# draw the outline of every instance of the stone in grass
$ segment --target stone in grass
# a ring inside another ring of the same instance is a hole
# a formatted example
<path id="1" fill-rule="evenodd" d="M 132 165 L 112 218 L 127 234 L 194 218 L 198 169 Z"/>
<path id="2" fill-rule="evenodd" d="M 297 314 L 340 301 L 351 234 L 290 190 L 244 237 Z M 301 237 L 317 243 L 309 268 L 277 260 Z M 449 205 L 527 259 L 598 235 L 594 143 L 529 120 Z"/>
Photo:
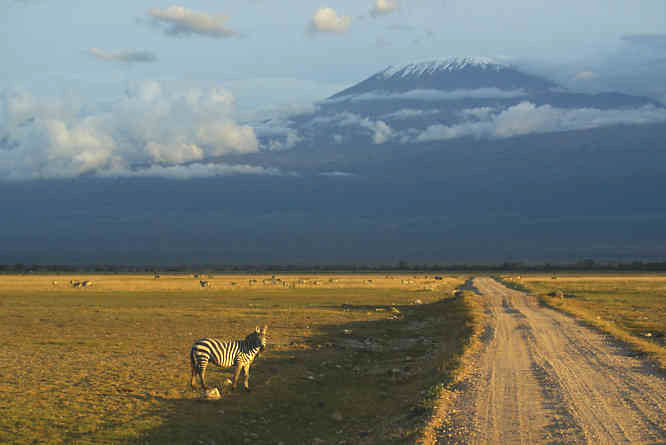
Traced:
<path id="1" fill-rule="evenodd" d="M 203 391 L 202 396 L 205 400 L 219 400 L 221 397 L 221 395 L 218 388 L 212 388 Z"/>

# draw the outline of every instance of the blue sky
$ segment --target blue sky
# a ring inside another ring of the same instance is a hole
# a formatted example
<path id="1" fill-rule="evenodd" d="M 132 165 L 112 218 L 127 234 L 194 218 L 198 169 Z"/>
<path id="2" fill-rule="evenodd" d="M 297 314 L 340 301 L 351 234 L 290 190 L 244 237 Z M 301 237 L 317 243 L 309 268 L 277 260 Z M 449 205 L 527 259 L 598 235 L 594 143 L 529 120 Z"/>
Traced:
<path id="1" fill-rule="evenodd" d="M 122 92 L 129 83 L 148 80 L 173 83 L 185 86 L 222 86 L 232 91 L 240 108 L 317 100 L 361 79 L 388 65 L 452 55 L 479 55 L 530 61 L 535 64 L 598 64 L 627 48 L 624 35 L 663 33 L 666 28 L 666 2 L 659 0 L 588 0 L 584 1 L 506 0 L 502 2 L 487 0 L 352 0 L 323 2 L 250 0 L 241 2 L 191 1 L 186 4 L 158 1 L 126 1 L 104 2 L 33 0 L 3 0 L 4 6 L 0 19 L 4 37 L 0 49 L 4 73 L 0 75 L 0 89 L 26 89 L 38 94 L 52 94 L 69 89 L 80 89 L 85 97 L 94 100 Z M 230 32 L 230 36 L 211 36 L 194 30 L 190 33 L 167 34 L 168 21 L 157 24 L 155 11 L 166 11 L 176 6 L 215 18 Z M 348 26 L 333 31 L 310 32 L 316 11 L 328 7 Z M 95 58 L 90 52 L 91 47 L 113 54 L 141 51 L 154 55 L 154 61 L 129 63 Z"/>

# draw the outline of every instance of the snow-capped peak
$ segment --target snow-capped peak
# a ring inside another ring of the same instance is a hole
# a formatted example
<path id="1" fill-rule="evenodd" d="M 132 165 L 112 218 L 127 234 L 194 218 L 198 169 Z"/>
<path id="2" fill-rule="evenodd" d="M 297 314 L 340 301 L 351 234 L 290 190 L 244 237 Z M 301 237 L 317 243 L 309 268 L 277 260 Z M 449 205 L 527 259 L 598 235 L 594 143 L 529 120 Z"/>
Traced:
<path id="1" fill-rule="evenodd" d="M 397 66 L 390 66 L 379 74 L 384 78 L 421 76 L 431 74 L 442 71 L 454 71 L 461 70 L 467 67 L 476 67 L 485 70 L 499 71 L 507 66 L 491 58 L 485 57 L 450 57 L 443 59 L 426 61 Z"/>

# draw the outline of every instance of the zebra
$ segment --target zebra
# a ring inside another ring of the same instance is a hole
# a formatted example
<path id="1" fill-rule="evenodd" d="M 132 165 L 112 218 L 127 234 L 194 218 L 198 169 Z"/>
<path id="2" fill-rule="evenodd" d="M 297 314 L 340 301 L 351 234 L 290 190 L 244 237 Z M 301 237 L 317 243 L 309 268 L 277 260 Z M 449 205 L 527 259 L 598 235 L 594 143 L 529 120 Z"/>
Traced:
<path id="1" fill-rule="evenodd" d="M 190 352 L 191 374 L 191 388 L 194 390 L 196 376 L 198 375 L 202 388 L 206 392 L 205 375 L 206 368 L 209 361 L 220 367 L 227 367 L 236 366 L 231 389 L 236 389 L 241 370 L 245 373 L 244 390 L 250 391 L 248 384 L 250 366 L 259 352 L 265 349 L 267 341 L 267 325 L 262 328 L 256 327 L 254 332 L 246 336 L 245 340 L 237 340 L 224 342 L 211 338 L 203 338 L 194 343 Z"/>
<path id="2" fill-rule="evenodd" d="M 208 281 L 200 280 L 200 285 L 203 289 L 203 287 L 208 287 L 210 286 L 210 282 Z"/>

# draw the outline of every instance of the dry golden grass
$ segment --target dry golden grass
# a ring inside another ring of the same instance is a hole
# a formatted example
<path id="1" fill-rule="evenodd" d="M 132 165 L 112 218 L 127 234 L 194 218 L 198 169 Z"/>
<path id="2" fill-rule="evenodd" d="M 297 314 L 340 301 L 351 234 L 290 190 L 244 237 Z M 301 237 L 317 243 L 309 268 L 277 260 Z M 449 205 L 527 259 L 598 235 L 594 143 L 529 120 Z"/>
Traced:
<path id="1" fill-rule="evenodd" d="M 422 430 L 442 385 L 454 378 L 461 355 L 474 328 L 473 297 L 453 297 L 451 290 L 463 283 L 462 278 L 446 277 L 442 281 L 422 276 L 350 275 L 296 275 L 263 275 L 223 275 L 200 278 L 212 282 L 212 288 L 202 288 L 192 275 L 164 275 L 157 281 L 150 275 L 86 275 L 0 276 L 0 443 L 184 443 L 228 444 L 241 443 L 312 443 L 317 437 L 326 443 L 413 443 Z M 206 336 L 228 339 L 242 338 L 257 325 L 269 324 L 269 347 L 253 366 L 250 381 L 251 393 L 231 392 L 224 383 L 231 371 L 210 367 L 207 383 L 223 388 L 221 401 L 201 401 L 200 394 L 189 391 L 189 348 L 196 339 Z M 72 289 L 69 280 L 92 280 L 92 287 Z M 393 317 L 392 307 L 399 309 L 400 317 Z"/>
<path id="2" fill-rule="evenodd" d="M 627 275 L 557 275 L 555 280 L 549 275 L 533 275 L 523 276 L 520 282 L 540 297 L 541 301 L 550 306 L 564 311 L 582 319 L 591 325 L 630 345 L 636 351 L 647 355 L 666 371 L 666 276 L 653 274 Z M 547 295 L 558 290 L 564 291 L 565 299 Z"/>

